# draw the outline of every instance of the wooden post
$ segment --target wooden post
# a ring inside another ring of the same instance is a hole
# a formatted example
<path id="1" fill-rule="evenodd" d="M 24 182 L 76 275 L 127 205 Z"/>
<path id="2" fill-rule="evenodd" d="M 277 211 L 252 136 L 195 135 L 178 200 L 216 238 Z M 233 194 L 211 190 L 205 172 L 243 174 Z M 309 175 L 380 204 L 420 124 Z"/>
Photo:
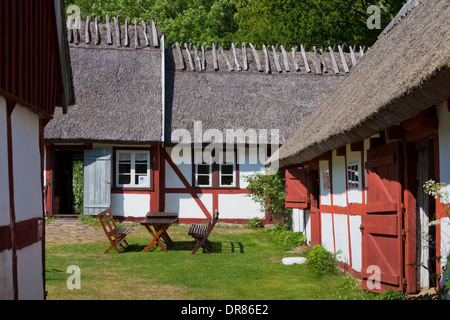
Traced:
<path id="1" fill-rule="evenodd" d="M 236 67 L 238 71 L 241 71 L 242 69 L 238 60 L 235 46 L 235 43 L 231 43 L 232 49 L 233 54 Z"/>
<path id="2" fill-rule="evenodd" d="M 282 69 L 279 61 L 279 57 L 277 53 L 277 49 L 272 45 L 272 50 L 275 64 L 278 71 L 280 74 L 282 71 Z"/>
<path id="3" fill-rule="evenodd" d="M 157 30 L 155 21 L 153 19 L 152 22 L 152 31 L 153 45 L 154 47 L 158 47 L 159 45 Z"/>
<path id="4" fill-rule="evenodd" d="M 214 70 L 219 70 L 218 60 L 217 58 L 216 45 L 214 42 L 212 45 L 213 60 L 214 66 Z"/>
<path id="5" fill-rule="evenodd" d="M 339 44 L 338 46 L 339 52 L 341 59 L 344 69 L 344 70 L 347 74 L 349 71 L 348 65 L 346 60 L 345 57 L 342 47 Z"/>
<path id="6" fill-rule="evenodd" d="M 300 71 L 300 68 L 295 58 L 296 54 L 296 50 L 299 48 L 296 46 L 294 47 L 292 47 L 292 56 L 294 67 L 296 71 Z"/>
<path id="7" fill-rule="evenodd" d="M 339 67 L 336 60 L 336 57 L 335 57 L 333 49 L 330 47 L 329 46 L 330 55 L 331 57 L 334 70 L 335 73 L 338 74 L 340 73 Z"/>
<path id="8" fill-rule="evenodd" d="M 147 34 L 147 28 L 146 24 L 144 20 L 142 20 L 143 30 L 143 32 L 147 48 L 150 44 L 149 43 L 149 40 Z"/>
<path id="9" fill-rule="evenodd" d="M 195 67 L 193 59 L 189 49 L 187 43 L 185 43 L 185 49 L 187 53 L 190 67 L 192 71 L 195 71 Z"/>
<path id="10" fill-rule="evenodd" d="M 279 46 L 281 47 L 283 59 L 284 64 L 286 72 L 290 72 L 290 68 L 288 59 L 286 50 L 285 49 L 283 45 Z"/>
<path id="11" fill-rule="evenodd" d="M 257 65 L 258 71 L 261 72 L 263 71 L 263 69 L 257 52 L 255 48 L 252 44 L 251 42 L 250 45 L 250 46 L 252 50 L 253 55 L 255 59 L 255 61 Z"/>
<path id="12" fill-rule="evenodd" d="M 89 44 L 91 42 L 90 25 L 91 17 L 89 14 L 86 18 L 85 33 L 85 38 L 86 44 Z"/>
<path id="13" fill-rule="evenodd" d="M 233 71 L 234 70 L 229 60 L 227 55 L 226 54 L 223 49 L 223 45 L 221 45 L 219 49 L 220 52 L 224 58 L 228 67 L 230 71 Z"/>
<path id="14" fill-rule="evenodd" d="M 244 41 L 242 44 L 242 48 L 243 60 L 244 70 L 247 71 L 248 69 L 248 61 L 246 48 L 246 44 Z"/>
<path id="15" fill-rule="evenodd" d="M 302 44 L 301 46 L 301 51 L 305 66 L 307 73 L 310 73 L 311 71 L 311 69 L 309 63 L 307 59 L 306 53 L 304 48 Z"/>
<path id="16" fill-rule="evenodd" d="M 179 58 L 179 63 L 181 67 L 181 70 L 185 70 L 186 68 L 184 59 L 181 48 L 180 44 L 177 41 L 176 43 L 176 48 Z"/>
<path id="17" fill-rule="evenodd" d="M 95 29 L 95 44 L 98 45 L 100 44 L 100 37 L 98 25 L 98 17 L 95 17 L 94 27 Z"/>
<path id="18" fill-rule="evenodd" d="M 270 64 L 269 57 L 268 53 L 267 48 L 264 44 L 263 46 L 263 50 L 265 59 L 266 73 L 271 73 L 271 68 Z"/>
<path id="19" fill-rule="evenodd" d="M 110 16 L 108 15 L 106 15 L 106 19 L 107 35 L 107 41 L 108 45 L 111 45 L 112 43 L 112 37 L 110 23 Z"/>
<path id="20" fill-rule="evenodd" d="M 118 17 L 114 17 L 114 22 L 116 34 L 116 45 L 117 47 L 121 47 L 121 32 L 120 23 Z"/>

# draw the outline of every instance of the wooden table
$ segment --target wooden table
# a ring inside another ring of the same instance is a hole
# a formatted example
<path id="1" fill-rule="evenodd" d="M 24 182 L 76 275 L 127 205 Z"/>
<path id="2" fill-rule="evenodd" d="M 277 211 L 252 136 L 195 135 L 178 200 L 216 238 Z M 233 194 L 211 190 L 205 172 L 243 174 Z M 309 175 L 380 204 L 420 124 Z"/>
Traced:
<path id="1" fill-rule="evenodd" d="M 160 212 L 149 212 L 144 220 L 140 221 L 140 224 L 144 226 L 152 236 L 152 240 L 143 252 L 146 252 L 155 245 L 159 244 L 163 251 L 167 252 L 167 248 L 172 247 L 173 243 L 170 237 L 167 232 L 167 230 L 170 226 L 172 224 L 178 221 L 178 216 L 176 213 Z M 162 240 L 165 245 L 160 241 Z"/>

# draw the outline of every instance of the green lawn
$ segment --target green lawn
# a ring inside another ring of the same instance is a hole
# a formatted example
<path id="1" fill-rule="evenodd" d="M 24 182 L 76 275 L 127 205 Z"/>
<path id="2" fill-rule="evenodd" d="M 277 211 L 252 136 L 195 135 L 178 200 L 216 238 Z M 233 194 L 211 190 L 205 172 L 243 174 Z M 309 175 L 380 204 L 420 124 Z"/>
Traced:
<path id="1" fill-rule="evenodd" d="M 225 300 L 298 300 L 311 299 L 316 300 L 335 299 L 375 299 L 375 295 L 361 291 L 359 282 L 349 275 L 339 274 L 319 277 L 308 271 L 305 265 L 283 265 L 281 261 L 283 257 L 299 255 L 295 253 L 289 253 L 270 241 L 270 230 L 255 230 L 239 227 L 216 226 L 209 238 L 221 249 L 212 254 L 203 254 L 201 248 L 195 255 L 191 255 L 192 239 L 187 236 L 188 226 L 174 225 L 168 231 L 175 243 L 175 247 L 167 253 L 157 247 L 146 253 L 141 252 L 150 240 L 150 236 L 144 228 L 140 226 L 127 238 L 130 246 L 121 256 L 113 250 L 107 254 L 103 253 L 108 245 L 107 240 L 81 244 L 59 244 L 51 243 L 46 245 L 46 288 L 49 300 L 64 299 L 104 299 Z M 81 273 L 81 289 L 68 290 L 66 282 L 70 274 L 65 271 L 71 265 L 79 266 Z"/>

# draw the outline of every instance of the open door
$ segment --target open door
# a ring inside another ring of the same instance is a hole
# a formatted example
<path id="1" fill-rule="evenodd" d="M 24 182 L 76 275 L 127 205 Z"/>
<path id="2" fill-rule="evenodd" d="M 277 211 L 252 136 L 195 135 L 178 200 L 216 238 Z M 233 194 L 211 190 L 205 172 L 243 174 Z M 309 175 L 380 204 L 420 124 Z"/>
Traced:
<path id="1" fill-rule="evenodd" d="M 395 142 L 368 150 L 366 166 L 367 172 L 367 198 L 360 229 L 362 233 L 362 272 L 364 289 L 380 292 L 390 288 L 402 291 L 403 275 L 403 256 L 401 230 L 402 226 L 402 192 L 400 162 L 400 143 Z M 373 280 L 379 280 L 379 282 L 370 282 Z"/>
<path id="2" fill-rule="evenodd" d="M 292 167 L 286 169 L 285 178 L 286 178 L 285 191 L 285 207 L 290 208 L 306 209 L 308 206 L 308 172 L 306 168 L 296 168 Z"/>
<path id="3" fill-rule="evenodd" d="M 84 215 L 95 215 L 110 207 L 111 197 L 111 150 L 107 149 L 89 149 L 84 151 L 84 211 Z"/>

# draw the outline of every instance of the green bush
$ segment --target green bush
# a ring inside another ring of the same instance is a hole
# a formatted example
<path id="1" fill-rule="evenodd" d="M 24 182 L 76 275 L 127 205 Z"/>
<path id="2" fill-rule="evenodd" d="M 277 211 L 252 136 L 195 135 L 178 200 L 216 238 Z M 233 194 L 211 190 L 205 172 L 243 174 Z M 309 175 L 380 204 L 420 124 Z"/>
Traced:
<path id="1" fill-rule="evenodd" d="M 306 244 L 306 236 L 301 232 L 296 232 L 289 230 L 288 231 L 284 225 L 277 224 L 275 229 L 271 231 L 272 239 L 274 242 L 283 247 L 287 250 Z"/>
<path id="2" fill-rule="evenodd" d="M 251 228 L 252 229 L 259 229 L 264 228 L 264 226 L 262 222 L 258 220 L 258 218 L 254 217 L 256 218 L 253 218 L 247 222 L 247 227 Z"/>
<path id="3" fill-rule="evenodd" d="M 306 265 L 310 270 L 322 275 L 326 274 L 335 273 L 337 269 L 338 263 L 336 259 L 334 254 L 328 251 L 321 245 L 317 245 L 308 253 Z"/>

